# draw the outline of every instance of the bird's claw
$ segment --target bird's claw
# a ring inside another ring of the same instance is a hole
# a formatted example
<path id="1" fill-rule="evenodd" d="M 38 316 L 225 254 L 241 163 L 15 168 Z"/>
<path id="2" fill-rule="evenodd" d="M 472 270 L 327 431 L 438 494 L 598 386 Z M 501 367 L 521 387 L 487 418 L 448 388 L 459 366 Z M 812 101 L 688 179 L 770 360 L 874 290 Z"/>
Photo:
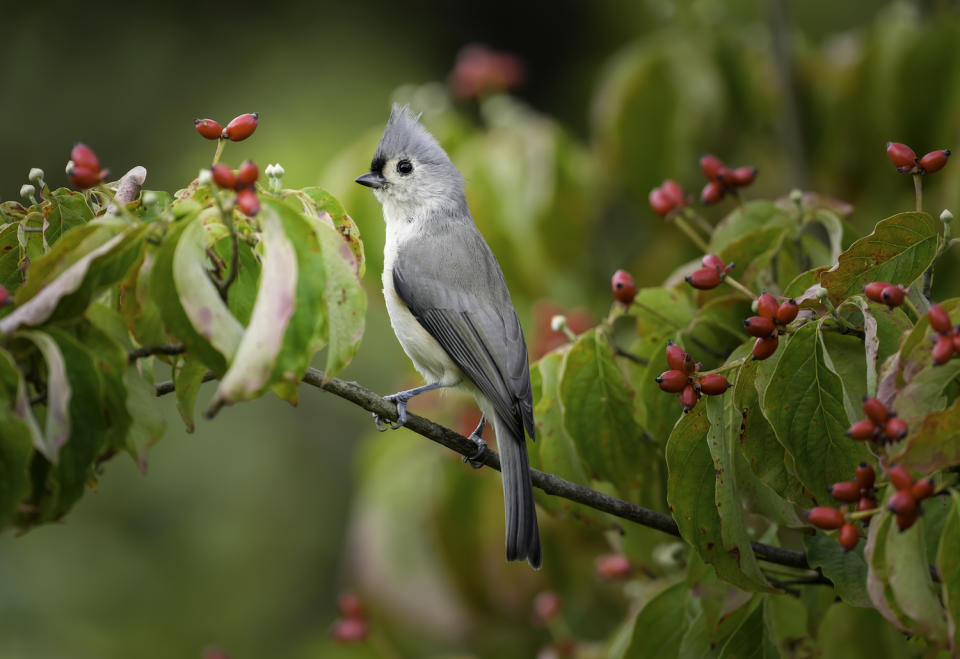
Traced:
<path id="1" fill-rule="evenodd" d="M 396 423 L 391 423 L 390 428 L 394 430 L 404 426 L 407 420 L 406 405 L 407 407 L 407 399 L 399 394 L 394 394 L 385 397 L 387 401 L 395 402 L 397 410 L 398 419 Z"/>
<path id="2" fill-rule="evenodd" d="M 375 411 L 372 415 L 376 425 L 377 430 L 380 432 L 385 432 L 388 428 L 382 425 L 383 421 L 380 416 Z"/>
<path id="3" fill-rule="evenodd" d="M 483 439 L 473 433 L 469 438 L 471 440 L 476 444 L 477 448 L 476 452 L 470 456 L 462 456 L 462 462 L 469 463 L 472 468 L 479 469 L 483 467 L 484 463 L 481 459 L 487 448 L 487 444 Z"/>

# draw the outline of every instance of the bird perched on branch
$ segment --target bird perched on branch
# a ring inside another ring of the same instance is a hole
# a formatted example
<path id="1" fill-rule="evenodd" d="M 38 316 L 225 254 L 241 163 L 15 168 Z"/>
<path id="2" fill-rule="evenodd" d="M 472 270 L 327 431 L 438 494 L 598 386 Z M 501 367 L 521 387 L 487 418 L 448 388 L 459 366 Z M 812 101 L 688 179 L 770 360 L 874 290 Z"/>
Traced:
<path id="1" fill-rule="evenodd" d="M 494 422 L 500 455 L 506 522 L 506 560 L 527 560 L 535 569 L 541 565 L 541 548 L 524 432 L 535 440 L 530 373 L 525 339 L 498 262 L 475 225 L 464 195 L 463 178 L 444 150 L 405 106 L 394 106 L 368 172 L 355 181 L 372 189 L 382 206 L 386 227 L 383 291 L 391 323 L 399 342 L 428 384 L 386 397 L 397 404 L 398 422 L 393 429 L 405 424 L 407 401 L 420 393 L 448 386 L 473 394 L 484 415 L 471 437 L 479 449 L 469 462 L 477 468 L 486 446 L 481 437 L 487 418 Z"/>

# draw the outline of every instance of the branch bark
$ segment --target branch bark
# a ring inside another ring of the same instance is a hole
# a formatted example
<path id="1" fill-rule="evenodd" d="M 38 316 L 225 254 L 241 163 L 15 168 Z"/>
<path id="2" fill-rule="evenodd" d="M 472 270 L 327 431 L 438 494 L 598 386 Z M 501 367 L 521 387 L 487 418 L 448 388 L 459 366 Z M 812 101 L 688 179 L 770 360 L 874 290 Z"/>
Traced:
<path id="1" fill-rule="evenodd" d="M 531 480 L 533 485 L 548 494 L 561 497 L 662 532 L 680 537 L 677 525 L 670 516 L 602 493 L 542 471 L 531 469 Z M 387 420 L 397 421 L 396 405 L 356 383 L 335 378 L 325 379 L 323 372 L 309 367 L 302 382 L 327 391 Z M 477 447 L 472 441 L 452 430 L 408 411 L 405 428 L 465 456 L 474 456 Z M 811 570 L 803 552 L 752 542 L 752 548 L 758 559 L 798 569 Z M 478 459 L 485 465 L 499 471 L 501 462 L 496 452 L 486 447 Z M 173 382 L 161 382 L 156 387 L 157 396 L 174 392 Z M 821 576 L 817 578 L 817 583 L 830 584 L 829 580 Z M 214 379 L 213 373 L 207 373 L 203 381 Z"/>

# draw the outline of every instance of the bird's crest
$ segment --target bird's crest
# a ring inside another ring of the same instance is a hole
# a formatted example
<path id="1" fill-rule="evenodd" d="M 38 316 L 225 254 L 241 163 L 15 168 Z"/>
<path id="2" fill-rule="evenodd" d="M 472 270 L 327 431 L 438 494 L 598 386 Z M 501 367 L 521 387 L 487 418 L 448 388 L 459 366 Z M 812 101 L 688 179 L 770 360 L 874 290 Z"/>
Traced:
<path id="1" fill-rule="evenodd" d="M 373 161 L 385 162 L 391 158 L 401 155 L 416 158 L 419 162 L 432 163 L 450 161 L 446 154 L 435 139 L 419 122 L 420 114 L 414 115 L 408 105 L 402 105 L 394 104 Z"/>

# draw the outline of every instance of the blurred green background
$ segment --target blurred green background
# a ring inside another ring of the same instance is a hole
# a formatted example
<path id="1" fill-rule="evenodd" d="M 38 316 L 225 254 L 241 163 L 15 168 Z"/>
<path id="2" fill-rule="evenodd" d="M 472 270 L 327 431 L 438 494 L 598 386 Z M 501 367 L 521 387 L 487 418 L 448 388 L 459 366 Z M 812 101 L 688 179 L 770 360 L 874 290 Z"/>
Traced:
<path id="1" fill-rule="evenodd" d="M 800 0 L 579 2 L 392 3 L 370 0 L 360 3 L 130 3 L 4 5 L 4 52 L 0 66 L 0 198 L 15 199 L 30 167 L 45 168 L 51 186 L 65 185 L 64 165 L 73 142 L 85 140 L 116 175 L 139 163 L 148 168 L 148 189 L 183 188 L 211 158 L 214 146 L 194 133 L 191 120 L 260 111 L 262 123 L 253 139 L 226 147 L 225 162 L 283 163 L 288 187 L 320 185 L 336 193 L 361 228 L 369 257 L 366 281 L 370 298 L 366 337 L 346 376 L 385 394 L 417 381 L 388 326 L 379 289 L 382 219 L 370 193 L 351 182 L 367 167 L 392 100 L 411 101 L 465 173 L 473 214 L 500 259 L 535 354 L 557 340 L 546 328 L 554 310 L 580 308 L 582 317 L 607 313 L 609 274 L 625 266 L 642 285 L 655 285 L 697 253 L 649 210 L 646 193 L 665 178 L 675 178 L 696 197 L 703 183 L 696 157 L 709 150 L 733 165 L 755 164 L 761 173 L 746 197 L 781 197 L 797 186 L 854 203 L 853 224 L 861 229 L 914 203 L 910 179 L 896 174 L 883 153 L 887 140 L 908 142 L 920 153 L 960 143 L 960 16 L 953 1 Z M 540 573 L 503 562 L 499 477 L 486 470 L 474 473 L 444 451 L 404 431 L 376 436 L 368 414 L 336 398 L 305 387 L 296 410 L 272 398 L 231 408 L 187 436 L 170 400 L 161 400 L 170 424 L 167 437 L 153 449 L 146 478 L 124 457 L 107 464 L 97 493 L 89 493 L 63 523 L 0 539 L 0 657 L 198 657 L 209 643 L 235 657 L 322 657 L 337 652 L 367 656 L 532 656 L 552 639 L 549 631 L 531 625 L 531 599 L 546 587 L 562 593 L 570 633 L 599 649 L 647 588 L 641 575 L 627 587 L 596 582 L 592 561 L 611 546 L 603 527 L 543 515 L 545 565 Z M 474 41 L 517 54 L 527 63 L 527 81 L 510 96 L 490 95 L 481 102 L 451 99 L 444 86 L 460 48 Z M 371 608 L 375 639 L 363 648 L 336 648 L 326 639 L 340 589 L 358 590 Z M 960 168 L 953 163 L 924 183 L 926 209 L 957 208 Z M 463 429 L 475 421 L 468 400 L 424 396 L 414 410 Z M 940 276 L 934 297 L 960 294 L 955 278 Z M 703 213 L 714 222 L 734 206 L 728 201 Z M 639 531 L 645 542 L 671 542 L 652 531 Z M 955 252 L 938 271 L 956 272 Z"/>

